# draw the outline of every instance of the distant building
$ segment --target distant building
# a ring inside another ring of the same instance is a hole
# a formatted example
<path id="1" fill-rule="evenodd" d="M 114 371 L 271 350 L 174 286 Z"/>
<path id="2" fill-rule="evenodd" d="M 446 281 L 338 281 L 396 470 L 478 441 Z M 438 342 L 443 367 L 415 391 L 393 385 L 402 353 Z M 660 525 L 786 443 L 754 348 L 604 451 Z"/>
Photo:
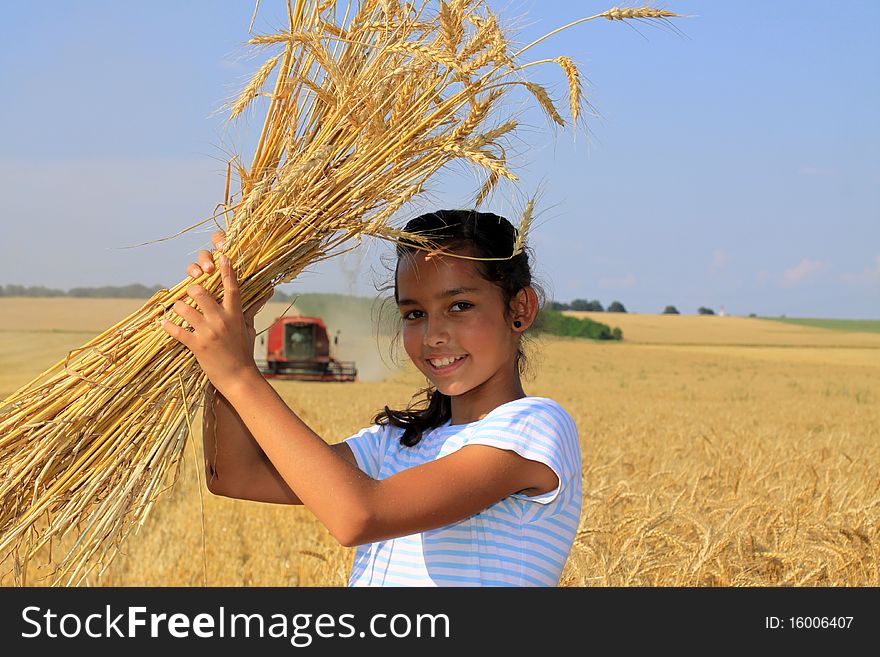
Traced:
<path id="1" fill-rule="evenodd" d="M 720 309 L 718 315 L 721 316 L 726 316 L 727 314 L 725 311 L 724 306 L 722 305 L 720 305 Z"/>

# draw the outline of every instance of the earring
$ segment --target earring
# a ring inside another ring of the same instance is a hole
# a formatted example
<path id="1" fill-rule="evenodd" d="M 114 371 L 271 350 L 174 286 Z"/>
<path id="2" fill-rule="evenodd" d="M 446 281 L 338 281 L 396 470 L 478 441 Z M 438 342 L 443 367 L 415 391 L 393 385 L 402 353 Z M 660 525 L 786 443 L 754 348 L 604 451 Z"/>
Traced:
<path id="1" fill-rule="evenodd" d="M 517 319 L 514 323 L 514 327 L 519 328 L 521 327 L 522 323 L 518 320 Z"/>

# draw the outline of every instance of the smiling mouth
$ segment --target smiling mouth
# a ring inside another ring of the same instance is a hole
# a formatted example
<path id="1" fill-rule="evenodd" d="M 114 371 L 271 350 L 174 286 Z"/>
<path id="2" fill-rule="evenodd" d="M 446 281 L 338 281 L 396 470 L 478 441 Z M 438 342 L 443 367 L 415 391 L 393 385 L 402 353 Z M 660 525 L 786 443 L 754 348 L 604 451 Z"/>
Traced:
<path id="1" fill-rule="evenodd" d="M 427 362 L 435 373 L 443 373 L 457 368 L 467 357 L 467 354 L 451 360 L 447 359 L 434 360 L 426 359 Z"/>

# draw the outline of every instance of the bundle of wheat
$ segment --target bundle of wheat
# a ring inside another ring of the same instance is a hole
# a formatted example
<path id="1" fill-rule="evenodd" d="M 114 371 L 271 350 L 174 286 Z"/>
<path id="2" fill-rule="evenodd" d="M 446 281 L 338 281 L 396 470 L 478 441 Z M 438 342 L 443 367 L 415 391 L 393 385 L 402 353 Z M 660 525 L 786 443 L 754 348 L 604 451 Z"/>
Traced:
<path id="1" fill-rule="evenodd" d="M 390 225 L 397 212 L 421 192 L 426 181 L 451 161 L 465 160 L 485 171 L 486 181 L 475 198 L 478 205 L 501 179 L 517 180 L 506 164 L 503 141 L 518 125 L 497 115 L 507 91 L 520 86 L 530 91 L 555 123 L 565 123 L 544 88 L 518 74 L 530 65 L 556 62 L 569 79 L 571 118 L 575 122 L 583 99 L 577 66 L 567 57 L 520 64 L 517 59 L 529 46 L 514 52 L 496 17 L 482 0 L 456 0 L 402 4 L 395 0 L 362 0 L 351 5 L 330 0 L 288 0 L 288 26 L 275 34 L 256 36 L 248 43 L 282 50 L 262 65 L 230 109 L 234 119 L 258 96 L 268 96 L 268 110 L 250 168 L 235 164 L 242 189 L 222 211 L 227 236 L 224 249 L 240 279 L 242 306 L 247 309 L 279 283 L 292 280 L 308 265 L 341 252 L 333 249 L 363 235 L 411 241 L 432 248 L 426 236 L 408 235 Z M 160 318 L 183 324 L 170 307 L 179 300 L 192 303 L 185 291 L 193 281 L 186 279 L 172 289 L 158 291 L 141 309 L 80 347 L 3 402 L 0 411 L 0 552 L 11 558 L 17 584 L 26 584 L 26 565 L 40 548 L 67 534 L 76 537 L 53 572 L 53 584 L 79 584 L 96 566 L 106 567 L 128 532 L 142 525 L 158 495 L 176 474 L 207 381 L 191 352 L 156 325 Z M 663 9 L 614 9 L 582 20 L 662 19 L 676 15 Z M 197 281 L 216 297 L 223 296 L 218 273 L 198 277 Z M 522 250 L 531 214 L 529 209 L 521 221 L 514 255 Z M 263 91 L 274 72 L 271 91 Z"/>

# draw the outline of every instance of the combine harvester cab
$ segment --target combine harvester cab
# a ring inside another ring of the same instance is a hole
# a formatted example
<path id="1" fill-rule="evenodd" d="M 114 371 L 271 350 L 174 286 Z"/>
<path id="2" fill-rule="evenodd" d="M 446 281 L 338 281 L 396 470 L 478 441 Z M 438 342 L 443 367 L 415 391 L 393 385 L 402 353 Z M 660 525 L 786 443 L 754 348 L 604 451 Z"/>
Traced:
<path id="1" fill-rule="evenodd" d="M 265 378 L 311 381 L 357 381 L 357 370 L 354 362 L 337 361 L 330 353 L 330 339 L 325 325 L 319 317 L 285 316 L 276 319 L 267 332 L 257 338 L 258 349 L 265 344 L 264 363 L 257 359 L 257 363 Z"/>

